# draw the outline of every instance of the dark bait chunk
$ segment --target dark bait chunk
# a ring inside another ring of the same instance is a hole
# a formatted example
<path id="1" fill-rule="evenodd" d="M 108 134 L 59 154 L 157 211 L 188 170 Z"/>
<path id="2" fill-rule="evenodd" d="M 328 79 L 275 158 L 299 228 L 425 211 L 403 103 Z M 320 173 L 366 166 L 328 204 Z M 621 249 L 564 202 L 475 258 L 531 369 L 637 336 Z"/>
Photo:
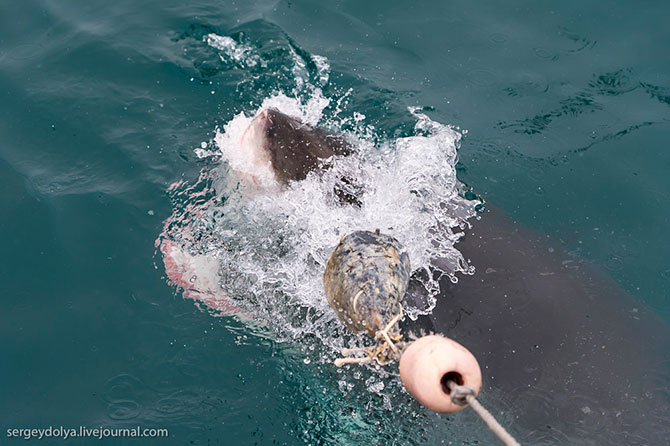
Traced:
<path id="1" fill-rule="evenodd" d="M 398 357 L 399 353 L 393 342 L 402 338 L 397 323 L 402 316 L 402 310 L 411 272 L 409 257 L 400 243 L 393 237 L 377 232 L 357 231 L 342 238 L 329 260 L 324 275 L 324 287 L 327 300 L 345 326 L 355 333 L 365 332 L 378 341 L 377 348 L 367 349 L 368 359 L 362 358 L 339 362 L 365 362 L 374 358 L 384 362 L 389 347 Z"/>

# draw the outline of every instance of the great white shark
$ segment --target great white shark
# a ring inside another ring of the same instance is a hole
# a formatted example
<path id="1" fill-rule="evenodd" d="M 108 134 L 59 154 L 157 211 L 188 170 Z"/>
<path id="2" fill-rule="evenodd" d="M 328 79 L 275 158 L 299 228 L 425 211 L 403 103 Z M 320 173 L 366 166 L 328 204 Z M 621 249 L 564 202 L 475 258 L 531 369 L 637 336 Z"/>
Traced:
<path id="1" fill-rule="evenodd" d="M 403 327 L 407 331 L 440 333 L 458 341 L 476 355 L 484 375 L 482 398 L 507 421 L 522 444 L 637 445 L 666 445 L 670 434 L 670 336 L 669 327 L 597 268 L 568 254 L 558 246 L 552 246 L 542 234 L 535 233 L 510 219 L 500 209 L 487 205 L 480 218 L 472 222 L 456 248 L 477 268 L 473 276 L 461 276 L 456 284 L 444 276 L 441 282 L 441 292 L 432 313 L 414 321 L 404 318 Z M 241 147 L 248 151 L 252 162 L 269 169 L 277 182 L 283 185 L 304 179 L 310 171 L 328 167 L 328 159 L 335 155 L 349 155 L 353 152 L 342 138 L 272 109 L 267 109 L 257 115 L 242 136 Z M 168 239 L 161 246 L 168 275 L 173 282 L 185 289 L 185 294 L 224 311 L 235 313 L 237 309 L 228 306 L 218 284 L 217 259 L 189 254 Z M 356 204 L 355 193 L 349 189 L 343 201 Z M 343 179 L 346 186 L 352 180 Z"/>

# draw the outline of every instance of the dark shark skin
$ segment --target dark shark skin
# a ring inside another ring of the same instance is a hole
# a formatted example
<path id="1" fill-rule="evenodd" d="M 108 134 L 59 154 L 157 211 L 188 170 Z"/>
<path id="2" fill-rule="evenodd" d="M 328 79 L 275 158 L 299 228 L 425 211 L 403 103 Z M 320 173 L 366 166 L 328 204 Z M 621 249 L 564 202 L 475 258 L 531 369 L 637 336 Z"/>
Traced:
<path id="1" fill-rule="evenodd" d="M 481 396 L 494 412 L 505 411 L 501 421 L 513 432 L 522 444 L 601 445 L 667 445 L 670 422 L 670 330 L 666 324 L 647 311 L 610 278 L 589 265 L 548 244 L 546 238 L 522 227 L 504 216 L 501 211 L 488 205 L 489 209 L 456 246 L 476 268 L 474 276 L 462 276 L 456 285 L 445 279 L 441 282 L 442 290 L 432 314 L 413 322 L 405 320 L 405 328 L 442 333 L 467 347 L 478 358 L 484 378 Z"/>
<path id="2" fill-rule="evenodd" d="M 273 108 L 269 108 L 264 110 L 256 116 L 250 125 L 250 129 L 263 135 L 261 144 L 264 151 L 268 154 L 275 176 L 279 182 L 284 184 L 305 179 L 308 173 L 320 167 L 324 161 L 333 156 L 346 156 L 351 154 L 350 146 L 340 137 L 324 130 L 304 123 Z"/>

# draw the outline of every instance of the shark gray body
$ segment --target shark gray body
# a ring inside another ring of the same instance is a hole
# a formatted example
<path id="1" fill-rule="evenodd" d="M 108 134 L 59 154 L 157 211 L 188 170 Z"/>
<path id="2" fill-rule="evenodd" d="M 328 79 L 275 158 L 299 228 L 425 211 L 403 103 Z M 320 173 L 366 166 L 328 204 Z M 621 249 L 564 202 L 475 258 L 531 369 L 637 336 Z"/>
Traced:
<path id="1" fill-rule="evenodd" d="M 500 210 L 490 208 L 456 246 L 477 269 L 473 276 L 462 276 L 456 285 L 446 278 L 441 283 L 442 291 L 431 314 L 414 321 L 405 321 L 404 330 L 436 331 L 461 343 L 475 354 L 482 368 L 484 379 L 481 396 L 494 412 L 503 411 L 502 423 L 510 427 L 521 444 L 602 445 L 648 445 L 665 444 L 670 424 L 670 331 L 665 323 L 646 310 L 609 277 L 592 266 L 547 243 L 546 237 L 522 227 L 504 216 Z"/>

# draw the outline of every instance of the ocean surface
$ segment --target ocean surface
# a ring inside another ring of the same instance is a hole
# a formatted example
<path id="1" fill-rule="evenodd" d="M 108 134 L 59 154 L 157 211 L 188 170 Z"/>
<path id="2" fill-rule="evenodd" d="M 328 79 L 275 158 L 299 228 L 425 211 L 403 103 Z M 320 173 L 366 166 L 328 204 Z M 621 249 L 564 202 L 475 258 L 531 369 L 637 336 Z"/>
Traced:
<path id="1" fill-rule="evenodd" d="M 262 107 L 272 105 L 341 134 L 358 146 L 365 163 L 350 166 L 378 186 L 377 198 L 356 221 L 395 227 L 419 266 L 429 261 L 430 243 L 422 250 L 413 228 L 423 228 L 442 202 L 453 202 L 459 210 L 443 223 L 466 224 L 480 199 L 609 277 L 630 297 L 630 307 L 649 309 L 666 327 L 670 320 L 670 26 L 670 3 L 657 1 L 540 2 L 238 1 L 41 1 L 8 2 L 0 5 L 0 235 L 0 444 L 23 442 L 7 430 L 29 428 L 168 428 L 169 438 L 136 440 L 108 437 L 108 444 L 282 445 L 357 444 L 496 444 L 492 436 L 470 411 L 439 417 L 421 408 L 403 392 L 396 373 L 366 368 L 335 369 L 329 359 L 345 337 L 320 299 L 318 264 L 332 234 L 320 231 L 332 220 L 345 221 L 352 215 L 320 204 L 316 180 L 294 187 L 280 197 L 246 204 L 225 185 L 236 166 L 227 141 Z M 186 297 L 166 274 L 160 242 L 188 235 L 191 254 L 211 255 L 230 265 L 226 284 L 247 318 Z M 421 182 L 429 207 L 404 214 L 395 179 Z M 575 436 L 540 438 L 502 417 L 523 444 L 592 444 Z M 670 404 L 670 351 L 666 351 L 657 386 Z M 463 274 L 456 245 L 443 246 L 454 258 L 454 278 Z M 667 419 L 651 422 L 653 438 L 668 430 Z M 92 439 L 68 439 L 71 444 L 91 444 Z M 61 439 L 45 438 L 43 444 L 61 444 Z M 315 264 L 301 269 L 306 256 Z"/>

